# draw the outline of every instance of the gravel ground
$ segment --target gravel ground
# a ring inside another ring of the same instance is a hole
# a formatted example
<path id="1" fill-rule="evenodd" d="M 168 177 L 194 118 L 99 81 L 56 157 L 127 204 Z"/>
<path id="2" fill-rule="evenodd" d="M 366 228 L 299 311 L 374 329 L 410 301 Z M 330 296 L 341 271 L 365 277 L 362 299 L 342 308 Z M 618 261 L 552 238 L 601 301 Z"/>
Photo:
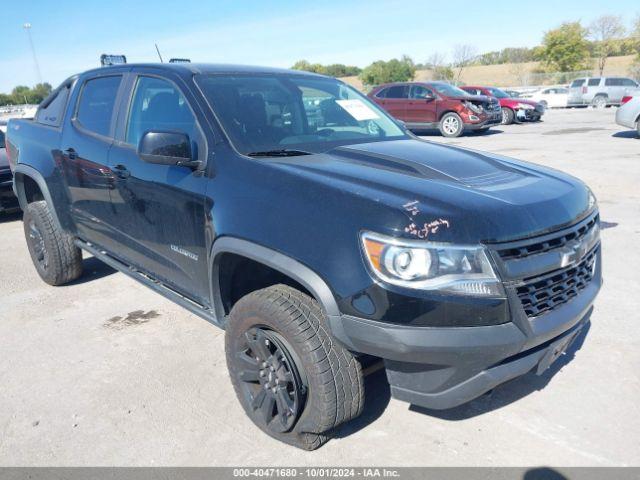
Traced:
<path id="1" fill-rule="evenodd" d="M 52 288 L 40 281 L 28 257 L 19 215 L 0 217 L 0 441 L 0 465 L 48 466 L 113 465 L 461 465 L 516 466 L 551 465 L 640 465 L 640 323 L 636 317 L 640 302 L 640 254 L 633 249 L 640 240 L 640 140 L 614 123 L 615 109 L 550 111 L 542 123 L 494 128 L 490 133 L 449 140 L 433 135 L 430 140 L 496 152 L 564 170 L 586 181 L 598 196 L 603 224 L 604 286 L 597 301 L 591 327 L 577 350 L 562 358 L 543 376 L 528 374 L 471 403 L 446 412 L 428 412 L 391 399 L 382 371 L 367 378 L 367 401 L 364 416 L 339 431 L 336 438 L 316 452 L 304 452 L 269 439 L 250 423 L 236 400 L 225 368 L 223 332 L 93 259 L 87 259 L 85 276 L 70 286 Z"/>

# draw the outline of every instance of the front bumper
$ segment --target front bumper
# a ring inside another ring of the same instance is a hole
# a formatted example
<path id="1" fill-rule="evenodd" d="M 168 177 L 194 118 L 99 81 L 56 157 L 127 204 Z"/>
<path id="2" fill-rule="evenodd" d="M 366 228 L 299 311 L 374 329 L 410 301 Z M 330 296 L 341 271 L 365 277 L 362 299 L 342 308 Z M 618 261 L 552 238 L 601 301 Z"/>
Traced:
<path id="1" fill-rule="evenodd" d="M 515 113 L 517 120 L 522 121 L 528 121 L 537 120 L 541 118 L 545 111 L 543 106 L 540 105 L 535 108 L 531 109 L 516 109 Z"/>
<path id="2" fill-rule="evenodd" d="M 529 316 L 518 295 L 519 284 L 512 282 L 505 283 L 509 307 L 510 322 L 495 325 L 451 328 L 402 325 L 345 315 L 328 318 L 335 337 L 353 351 L 383 358 L 392 394 L 395 398 L 428 408 L 443 409 L 454 407 L 476 398 L 500 384 L 526 373 L 537 367 L 538 373 L 542 373 L 575 339 L 589 321 L 595 298 L 602 284 L 601 265 L 601 248 L 598 244 L 587 257 L 595 258 L 590 279 L 577 295 L 565 300 L 553 309 Z M 544 256 L 548 258 L 555 253 L 551 252 Z"/>
<path id="3" fill-rule="evenodd" d="M 501 123 L 501 112 L 498 110 L 497 112 L 489 113 L 485 114 L 480 117 L 476 115 L 468 115 L 465 117 L 463 117 L 464 123 L 464 129 L 467 131 L 474 131 L 498 125 Z"/>

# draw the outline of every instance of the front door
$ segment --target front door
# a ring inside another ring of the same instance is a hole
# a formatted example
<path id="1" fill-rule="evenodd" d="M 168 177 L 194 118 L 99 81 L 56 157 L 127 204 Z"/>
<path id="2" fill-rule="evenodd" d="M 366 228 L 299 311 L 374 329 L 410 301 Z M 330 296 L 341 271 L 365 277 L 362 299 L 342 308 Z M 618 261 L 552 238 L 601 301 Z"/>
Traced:
<path id="1" fill-rule="evenodd" d="M 437 122 L 437 117 L 436 98 L 434 92 L 422 85 L 412 85 L 410 92 L 410 96 L 407 107 L 406 118 L 407 123 L 416 124 L 423 123 L 433 123 Z"/>
<path id="2" fill-rule="evenodd" d="M 113 141 L 113 130 L 116 112 L 115 106 L 122 81 L 122 75 L 104 75 L 89 79 L 78 86 L 79 96 L 71 108 L 73 112 L 70 121 L 63 130 L 59 160 L 62 173 L 62 180 L 67 193 L 70 212 L 76 224 L 78 237 L 109 249 L 113 248 L 113 239 L 111 232 L 114 220 L 110 202 L 110 190 L 113 186 L 113 176 L 108 166 L 108 157 Z"/>
<path id="3" fill-rule="evenodd" d="M 111 191 L 112 207 L 118 220 L 117 231 L 121 255 L 126 262 L 136 266 L 186 296 L 206 306 L 209 302 L 207 253 L 205 241 L 206 197 L 207 175 L 185 166 L 150 164 L 144 161 L 137 155 L 137 147 L 144 133 L 150 131 L 167 131 L 185 133 L 189 136 L 192 149 L 198 159 L 206 160 L 207 150 L 205 138 L 185 97 L 174 82 L 159 77 L 140 75 L 135 79 L 129 109 L 121 138 L 115 142 L 109 155 L 109 164 L 115 175 L 115 187 Z"/>

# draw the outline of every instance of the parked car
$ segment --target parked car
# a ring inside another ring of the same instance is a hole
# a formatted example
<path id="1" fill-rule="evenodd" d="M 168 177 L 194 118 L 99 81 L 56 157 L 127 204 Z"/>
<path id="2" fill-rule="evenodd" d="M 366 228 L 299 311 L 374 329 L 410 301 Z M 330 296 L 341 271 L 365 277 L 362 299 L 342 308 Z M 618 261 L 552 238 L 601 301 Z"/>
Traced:
<path id="1" fill-rule="evenodd" d="M 13 177 L 10 169 L 6 152 L 5 139 L 6 123 L 0 121 L 0 214 L 17 210 L 18 208 L 18 203 L 13 191 Z"/>
<path id="2" fill-rule="evenodd" d="M 485 96 L 470 95 L 456 87 L 444 82 L 421 82 L 417 83 L 393 83 L 381 85 L 373 89 L 369 94 L 369 98 L 381 106 L 394 117 L 404 122 L 407 127 L 412 130 L 422 130 L 438 128 L 443 136 L 450 137 L 458 137 L 466 131 L 474 131 L 485 132 L 492 126 L 500 123 L 500 112 L 498 103 L 490 98 Z"/>
<path id="3" fill-rule="evenodd" d="M 637 129 L 638 135 L 640 138 L 640 95 L 632 97 L 630 96 L 625 96 L 621 101 L 621 105 L 616 112 L 616 124 L 633 129 Z"/>
<path id="4" fill-rule="evenodd" d="M 470 94 L 492 96 L 498 99 L 501 110 L 501 122 L 504 126 L 515 122 L 530 121 L 539 121 L 544 113 L 545 109 L 541 104 L 530 100 L 510 97 L 507 93 L 496 87 L 463 86 L 462 89 Z"/>
<path id="5" fill-rule="evenodd" d="M 613 105 L 619 105 L 624 96 L 640 95 L 640 88 L 638 83 L 633 79 L 622 77 L 585 77 L 576 79 L 569 85 L 568 106 L 572 107 L 579 106 L 586 106 L 590 105 L 596 108 L 602 108 Z"/>
<path id="6" fill-rule="evenodd" d="M 37 273 L 49 285 L 63 285 L 82 275 L 82 249 L 224 330 L 227 365 L 239 402 L 253 422 L 272 437 L 305 449 L 315 449 L 327 440 L 335 427 L 360 415 L 364 399 L 362 366 L 382 358 L 393 397 L 435 410 L 457 406 L 533 369 L 540 375 L 565 351 L 589 321 L 593 303 L 601 285 L 599 214 L 594 196 L 583 182 L 559 171 L 495 155 L 424 141 L 410 134 L 367 97 L 339 80 L 306 72 L 244 66 L 178 64 L 112 65 L 69 78 L 42 103 L 34 120 L 10 120 L 7 144 L 17 194 L 24 211 L 25 239 Z M 459 95 L 462 102 L 486 106 L 490 100 Z M 434 98 L 445 96 L 434 86 Z M 312 105 L 313 124 L 306 118 Z"/>
<path id="7" fill-rule="evenodd" d="M 545 109 L 550 108 L 563 108 L 567 107 L 569 89 L 564 87 L 548 87 L 522 96 L 525 98 L 534 101 L 544 106 Z"/>

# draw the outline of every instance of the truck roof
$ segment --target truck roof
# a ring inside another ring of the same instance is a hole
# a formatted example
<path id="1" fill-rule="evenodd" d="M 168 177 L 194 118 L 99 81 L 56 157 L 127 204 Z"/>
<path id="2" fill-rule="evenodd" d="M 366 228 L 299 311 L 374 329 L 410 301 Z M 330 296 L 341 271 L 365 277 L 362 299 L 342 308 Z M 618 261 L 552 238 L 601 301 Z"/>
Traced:
<path id="1" fill-rule="evenodd" d="M 103 72 L 108 69 L 121 70 L 126 70 L 138 68 L 150 68 L 170 70 L 182 74 L 204 74 L 227 73 L 256 73 L 279 74 L 295 74 L 322 77 L 326 76 L 304 71 L 281 68 L 231 64 L 193 63 L 128 63 L 96 68 L 83 72 L 82 75 L 95 72 Z"/>

